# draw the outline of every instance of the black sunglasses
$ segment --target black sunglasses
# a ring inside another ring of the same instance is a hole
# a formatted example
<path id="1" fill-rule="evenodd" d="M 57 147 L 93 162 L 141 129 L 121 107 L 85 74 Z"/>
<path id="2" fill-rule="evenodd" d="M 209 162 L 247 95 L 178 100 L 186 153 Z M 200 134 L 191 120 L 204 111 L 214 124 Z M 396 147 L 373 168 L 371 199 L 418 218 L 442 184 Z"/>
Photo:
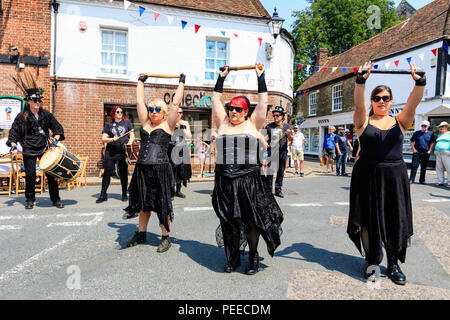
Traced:
<path id="1" fill-rule="evenodd" d="M 31 100 L 35 103 L 42 103 L 42 100 L 37 98 L 33 98 L 28 100 Z"/>
<path id="2" fill-rule="evenodd" d="M 123 113 L 123 111 L 117 110 L 116 113 L 119 114 Z"/>
<path id="3" fill-rule="evenodd" d="M 374 96 L 372 100 L 375 102 L 380 102 L 382 99 L 384 102 L 388 102 L 392 99 L 391 98 L 390 96 Z"/>
<path id="4" fill-rule="evenodd" d="M 157 106 L 159 107 L 154 108 L 152 107 L 148 107 L 148 111 L 151 113 L 153 113 L 155 110 L 157 114 L 158 113 L 161 111 L 161 107 Z"/>
<path id="5" fill-rule="evenodd" d="M 284 115 L 278 114 L 273 114 L 273 117 L 281 117 Z"/>
<path id="6" fill-rule="evenodd" d="M 242 107 L 230 106 L 227 108 L 229 112 L 232 112 L 233 110 L 237 112 L 237 113 L 241 113 L 243 110 L 243 108 Z"/>

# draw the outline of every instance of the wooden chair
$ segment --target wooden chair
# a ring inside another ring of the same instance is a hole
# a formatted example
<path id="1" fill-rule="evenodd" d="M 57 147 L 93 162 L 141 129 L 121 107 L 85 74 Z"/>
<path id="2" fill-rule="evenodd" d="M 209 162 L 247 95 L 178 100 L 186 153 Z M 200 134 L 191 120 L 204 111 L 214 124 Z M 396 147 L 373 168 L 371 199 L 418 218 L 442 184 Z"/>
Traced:
<path id="1" fill-rule="evenodd" d="M 5 155 L 0 158 L 0 164 L 2 168 L 0 168 L 0 179 L 1 183 L 0 190 L 0 194 L 8 194 L 9 197 L 11 194 L 13 184 L 14 176 L 14 171 L 13 160 L 12 156 L 8 154 L 9 155 Z M 3 185 L 3 180 L 7 178 L 8 186 L 8 190 L 2 190 L 5 189 L 6 185 Z M 9 170 L 7 170 L 8 168 L 9 166 Z"/>
<path id="2" fill-rule="evenodd" d="M 80 170 L 81 172 L 77 178 L 67 183 L 68 190 L 73 189 L 80 187 L 83 183 L 85 187 L 86 185 L 87 187 L 87 182 L 86 169 L 89 156 L 82 157 L 84 156 L 75 155 L 81 160 L 81 165 Z M 84 183 L 83 182 L 84 179 Z"/>
<path id="3" fill-rule="evenodd" d="M 26 174 L 24 169 L 22 169 L 23 161 L 23 155 L 18 153 L 15 157 L 14 161 L 16 165 L 15 168 L 15 183 L 16 195 L 20 195 L 18 194 L 25 191 L 25 178 Z M 39 178 L 39 182 L 35 186 L 35 192 L 39 192 L 42 194 L 45 190 L 45 174 L 43 171 L 40 171 L 36 172 L 36 178 Z M 37 163 L 38 165 L 38 160 Z"/>

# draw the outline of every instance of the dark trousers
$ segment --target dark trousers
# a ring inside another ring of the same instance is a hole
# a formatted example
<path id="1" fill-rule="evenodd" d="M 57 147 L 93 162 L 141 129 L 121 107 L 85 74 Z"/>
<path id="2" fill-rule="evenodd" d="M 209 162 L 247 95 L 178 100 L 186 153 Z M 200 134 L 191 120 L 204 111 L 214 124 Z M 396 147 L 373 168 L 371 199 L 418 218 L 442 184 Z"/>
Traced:
<path id="1" fill-rule="evenodd" d="M 347 153 L 348 152 L 341 152 L 341 156 L 337 155 L 336 172 L 339 175 L 341 172 L 343 176 L 346 172 Z"/>
<path id="2" fill-rule="evenodd" d="M 417 171 L 420 163 L 421 169 L 419 183 L 425 183 L 425 180 L 426 170 L 430 156 L 427 151 L 419 151 L 418 153 L 414 153 L 412 159 L 412 166 L 411 170 L 410 181 L 414 181 L 416 176 Z"/>
<path id="3" fill-rule="evenodd" d="M 128 185 L 128 165 L 125 159 L 125 155 L 120 156 L 116 155 L 110 156 L 109 152 L 105 152 L 104 162 L 103 167 L 104 165 L 104 171 L 102 181 L 102 187 L 101 192 L 106 193 L 110 183 L 112 173 L 115 168 L 115 164 L 118 163 L 119 175 L 120 179 L 122 188 L 122 194 L 126 194 Z"/>
<path id="4" fill-rule="evenodd" d="M 25 180 L 26 184 L 25 189 L 25 194 L 26 200 L 31 201 L 35 201 L 36 168 L 36 159 L 40 159 L 43 155 L 37 156 L 30 156 L 24 155 L 23 157 L 25 173 L 26 173 Z M 60 200 L 58 187 L 58 183 L 54 177 L 46 173 L 46 177 L 48 185 L 51 202 L 55 202 Z"/>
<path id="5" fill-rule="evenodd" d="M 277 173 L 275 183 L 275 192 L 282 191 L 282 187 L 287 157 L 287 151 L 285 152 L 281 152 L 279 155 L 279 160 Z M 268 181 L 271 191 L 273 187 L 273 173 L 271 176 L 270 172 L 267 176 Z M 270 168 L 270 163 L 269 166 Z"/>

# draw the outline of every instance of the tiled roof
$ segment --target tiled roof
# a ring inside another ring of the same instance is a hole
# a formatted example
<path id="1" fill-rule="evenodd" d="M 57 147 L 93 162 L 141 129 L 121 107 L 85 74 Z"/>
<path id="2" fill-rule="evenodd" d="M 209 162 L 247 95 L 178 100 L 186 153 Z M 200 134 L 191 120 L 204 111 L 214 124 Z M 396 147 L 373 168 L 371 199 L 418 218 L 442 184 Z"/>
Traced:
<path id="1" fill-rule="evenodd" d="M 309 77 L 297 90 L 297 92 L 309 89 L 330 81 L 335 80 L 349 74 L 353 73 L 353 70 L 347 70 L 345 74 L 337 71 L 331 74 L 331 68 L 336 67 L 360 66 L 366 61 L 391 54 L 449 34 L 450 30 L 450 18 L 449 16 L 450 0 L 436 0 L 431 3 L 421 8 L 410 18 L 397 25 L 342 53 L 328 58 L 322 67 L 329 67 L 328 71 L 324 73 L 320 70 Z"/>
<path id="2" fill-rule="evenodd" d="M 266 10 L 259 0 L 136 0 L 131 2 L 138 4 L 140 3 L 146 4 L 144 3 L 159 5 L 189 9 L 205 11 L 211 12 L 244 16 L 258 18 L 270 19 L 270 15 Z"/>

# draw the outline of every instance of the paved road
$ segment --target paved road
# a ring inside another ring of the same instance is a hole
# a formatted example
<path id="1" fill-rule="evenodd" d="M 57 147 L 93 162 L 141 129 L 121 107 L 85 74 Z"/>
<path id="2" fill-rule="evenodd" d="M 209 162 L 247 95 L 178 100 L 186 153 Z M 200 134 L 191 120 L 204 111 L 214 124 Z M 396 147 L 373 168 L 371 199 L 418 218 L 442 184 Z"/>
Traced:
<path id="1" fill-rule="evenodd" d="M 101 204 L 95 204 L 100 188 L 90 186 L 70 191 L 60 191 L 67 208 L 61 210 L 49 206 L 48 194 L 39 196 L 35 209 L 27 211 L 23 209 L 24 196 L 0 198 L 0 299 L 286 299 L 449 299 L 450 295 L 450 190 L 429 185 L 412 185 L 415 233 L 407 255 L 407 262 L 402 266 L 409 283 L 403 287 L 396 286 L 384 276 L 375 285 L 367 284 L 361 276 L 364 261 L 348 238 L 345 231 L 348 208 L 349 178 L 321 174 L 316 172 L 305 178 L 285 180 L 285 198 L 278 201 L 285 215 L 281 245 L 273 259 L 268 255 L 264 241 L 260 242 L 263 271 L 252 277 L 244 274 L 247 256 L 243 257 L 243 264 L 236 273 L 226 274 L 222 272 L 225 259 L 224 250 L 215 245 L 215 231 L 219 223 L 211 205 L 212 183 L 192 183 L 186 191 L 187 199 L 175 199 L 175 218 L 172 234 L 173 247 L 164 254 L 156 253 L 160 232 L 156 217 L 151 217 L 146 245 L 125 249 L 124 244 L 136 230 L 137 219 L 127 221 L 121 220 L 124 204 L 120 200 L 120 186 L 110 186 L 110 200 Z M 385 272 L 386 260 L 380 271 Z"/>

